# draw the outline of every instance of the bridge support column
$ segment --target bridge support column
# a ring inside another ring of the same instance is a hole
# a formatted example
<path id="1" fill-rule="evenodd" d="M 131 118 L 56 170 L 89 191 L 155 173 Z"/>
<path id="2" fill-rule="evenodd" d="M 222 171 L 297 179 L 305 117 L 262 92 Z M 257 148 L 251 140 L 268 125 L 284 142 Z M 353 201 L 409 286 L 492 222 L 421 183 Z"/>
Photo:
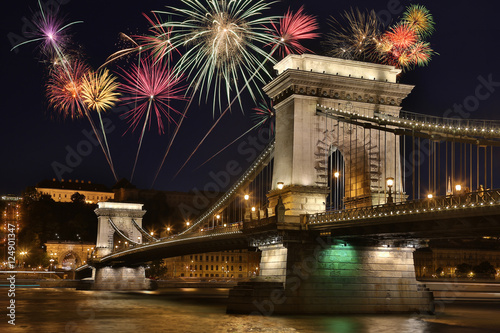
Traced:
<path id="1" fill-rule="evenodd" d="M 414 269 L 412 248 L 389 248 L 374 246 L 355 246 L 343 242 L 328 244 L 319 237 L 315 242 L 286 244 L 286 277 L 284 283 L 277 283 L 273 280 L 266 281 L 265 276 L 254 281 L 240 284 L 230 291 L 227 312 L 264 315 L 281 314 L 327 314 L 350 313 L 423 313 L 434 312 L 432 293 L 416 282 Z"/>
<path id="2" fill-rule="evenodd" d="M 96 268 L 94 282 L 92 289 L 97 290 L 115 290 L 119 291 L 136 290 L 147 290 L 152 289 L 151 281 L 145 277 L 145 268 L 141 266 L 137 267 L 106 267 Z"/>
<path id="3" fill-rule="evenodd" d="M 287 252 L 287 249 L 281 244 L 276 245 L 272 245 L 260 246 L 259 248 L 262 252 L 261 251 L 260 273 L 259 278 L 263 280 L 270 281 L 280 282 L 284 283 L 286 280 Z"/>

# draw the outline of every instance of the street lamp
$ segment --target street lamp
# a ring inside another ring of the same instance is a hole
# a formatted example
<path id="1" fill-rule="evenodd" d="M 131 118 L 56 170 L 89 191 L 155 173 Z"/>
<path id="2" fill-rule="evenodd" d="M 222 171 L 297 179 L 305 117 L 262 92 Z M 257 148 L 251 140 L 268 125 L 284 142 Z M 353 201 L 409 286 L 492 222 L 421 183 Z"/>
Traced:
<path id="1" fill-rule="evenodd" d="M 244 197 L 245 200 L 249 200 L 249 195 L 247 194 L 245 194 Z"/>
<path id="2" fill-rule="evenodd" d="M 334 174 L 335 179 L 336 178 L 339 178 L 340 174 L 337 170 Z"/>
<path id="3" fill-rule="evenodd" d="M 462 189 L 461 185 L 460 184 L 456 184 L 458 185 L 455 185 L 455 189 L 457 194 L 461 194 L 460 193 Z"/>
<path id="4" fill-rule="evenodd" d="M 393 203 L 392 191 L 392 187 L 394 184 L 394 178 L 390 177 L 389 176 L 386 180 L 386 183 L 388 188 L 388 192 L 387 203 Z"/>
<path id="5" fill-rule="evenodd" d="M 280 190 L 282 190 L 284 186 L 284 183 L 282 182 L 278 182 L 277 184 L 277 188 Z"/>

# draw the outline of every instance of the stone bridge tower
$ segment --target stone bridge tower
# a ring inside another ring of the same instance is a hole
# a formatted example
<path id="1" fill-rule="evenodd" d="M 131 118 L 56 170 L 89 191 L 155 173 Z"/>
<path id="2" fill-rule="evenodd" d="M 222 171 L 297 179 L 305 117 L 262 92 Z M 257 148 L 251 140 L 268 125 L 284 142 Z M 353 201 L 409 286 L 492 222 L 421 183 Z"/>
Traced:
<path id="1" fill-rule="evenodd" d="M 273 189 L 269 192 L 270 207 L 275 207 L 279 195 L 283 198 L 288 222 L 297 222 L 300 215 L 324 211 L 328 188 L 328 172 L 325 166 L 328 162 L 329 152 L 336 147 L 342 154 L 345 161 L 345 186 L 344 201 L 346 208 L 360 207 L 387 203 L 386 178 L 394 178 L 393 189 L 396 200 L 404 200 L 399 149 L 399 142 L 393 133 L 374 130 L 365 130 L 359 126 L 317 114 L 317 105 L 359 113 L 373 117 L 375 113 L 399 116 L 402 101 L 414 87 L 397 83 L 397 76 L 401 71 L 390 66 L 305 54 L 301 55 L 290 55 L 274 66 L 279 76 L 264 87 L 264 91 L 272 98 L 276 112 L 276 142 L 274 160 Z M 283 189 L 277 189 L 277 183 L 283 183 Z"/>
<path id="2" fill-rule="evenodd" d="M 98 218 L 98 227 L 96 249 L 96 256 L 101 257 L 109 254 L 113 251 L 114 243 L 114 238 L 116 231 L 112 224 L 113 223 L 121 233 L 127 237 L 135 243 L 142 243 L 142 235 L 133 222 L 142 228 L 142 219 L 146 211 L 142 210 L 143 204 L 131 203 L 107 202 L 99 202 L 98 207 L 95 211 Z"/>

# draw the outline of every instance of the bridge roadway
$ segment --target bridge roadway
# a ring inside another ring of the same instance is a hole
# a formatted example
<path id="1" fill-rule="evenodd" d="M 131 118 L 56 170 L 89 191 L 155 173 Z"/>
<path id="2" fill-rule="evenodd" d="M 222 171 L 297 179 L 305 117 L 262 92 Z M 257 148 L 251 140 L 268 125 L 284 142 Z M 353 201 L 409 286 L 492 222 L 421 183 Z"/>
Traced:
<path id="1" fill-rule="evenodd" d="M 276 223 L 276 217 L 242 223 L 235 223 L 225 228 L 221 227 L 211 230 L 199 231 L 173 236 L 137 246 L 129 249 L 116 252 L 95 260 L 92 264 L 97 266 L 112 265 L 118 266 L 147 262 L 158 259 L 183 255 L 216 251 L 247 249 L 256 245 L 251 242 L 261 235 L 279 241 L 287 229 L 299 229 L 314 234 L 319 233 L 341 238 L 360 238 L 364 237 L 402 241 L 406 240 L 459 237 L 478 237 L 500 233 L 500 189 L 481 192 L 474 192 L 461 195 L 438 197 L 400 203 L 320 213 L 303 217 L 300 225 L 293 228 L 285 223 Z"/>

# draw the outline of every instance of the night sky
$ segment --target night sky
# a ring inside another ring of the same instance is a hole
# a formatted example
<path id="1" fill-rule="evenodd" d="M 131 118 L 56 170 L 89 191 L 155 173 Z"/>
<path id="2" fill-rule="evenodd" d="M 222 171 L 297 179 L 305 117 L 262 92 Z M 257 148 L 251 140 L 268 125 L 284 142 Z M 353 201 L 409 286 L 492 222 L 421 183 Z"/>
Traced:
<path id="1" fill-rule="evenodd" d="M 474 1 L 418 1 L 430 10 L 436 23 L 436 31 L 430 39 L 432 47 L 439 53 L 428 66 L 403 74 L 401 82 L 417 86 L 403 104 L 403 110 L 439 116 L 500 120 L 500 82 L 499 41 L 500 35 L 499 4 L 484 0 Z M 10 51 L 12 45 L 7 36 L 22 35 L 23 21 L 31 18 L 31 13 L 37 10 L 37 1 L 6 1 L 2 5 L 1 33 L 2 99 L 0 126 L 1 157 L 0 162 L 0 194 L 20 194 L 22 190 L 44 179 L 56 178 L 53 163 L 65 164 L 69 149 L 75 149 L 92 129 L 86 119 L 74 121 L 55 117 L 48 107 L 45 95 L 46 72 L 35 44 L 22 46 L 15 51 Z M 217 172 L 225 167 L 228 160 L 234 159 L 243 166 L 247 165 L 246 157 L 236 153 L 237 144 L 218 156 L 201 168 L 196 168 L 216 152 L 253 125 L 250 115 L 253 104 L 246 94 L 244 99 L 244 113 L 236 106 L 223 120 L 183 171 L 173 180 L 173 176 L 213 122 L 211 102 L 191 108 L 154 187 L 161 190 L 191 190 L 196 187 L 202 189 L 207 182 L 209 171 Z M 97 68 L 112 53 L 119 49 L 118 34 L 122 32 L 129 34 L 147 33 L 148 24 L 141 14 L 156 10 L 163 10 L 166 5 L 179 5 L 179 1 L 63 0 L 60 10 L 68 22 L 80 20 L 85 22 L 71 28 L 73 40 L 91 66 Z M 119 178 L 130 177 L 140 132 L 123 134 L 128 127 L 117 112 L 109 112 L 105 117 L 113 124 L 114 130 L 108 136 L 111 152 Z M 155 127 L 146 133 L 133 184 L 140 188 L 150 188 L 172 132 L 159 136 Z M 86 180 L 111 186 L 116 182 L 99 147 L 93 146 L 92 151 L 80 161 L 74 160 L 70 171 L 61 175 L 66 180 Z M 327 18 L 331 15 L 337 17 L 351 6 L 372 9 L 378 12 L 397 7 L 397 1 L 336 1 L 312 0 L 305 3 L 306 12 L 318 15 L 322 33 L 328 30 Z M 480 76 L 498 83 L 489 97 L 473 110 L 462 114 L 452 111 L 454 104 L 462 104 L 467 97 L 474 95 Z M 297 10 L 303 1 L 283 1 L 273 5 L 270 14 L 282 15 L 288 7 Z M 305 44 L 319 55 L 324 51 L 318 40 Z M 127 62 L 121 61 L 119 66 L 127 66 Z M 401 1 L 403 7 L 411 2 Z"/>

